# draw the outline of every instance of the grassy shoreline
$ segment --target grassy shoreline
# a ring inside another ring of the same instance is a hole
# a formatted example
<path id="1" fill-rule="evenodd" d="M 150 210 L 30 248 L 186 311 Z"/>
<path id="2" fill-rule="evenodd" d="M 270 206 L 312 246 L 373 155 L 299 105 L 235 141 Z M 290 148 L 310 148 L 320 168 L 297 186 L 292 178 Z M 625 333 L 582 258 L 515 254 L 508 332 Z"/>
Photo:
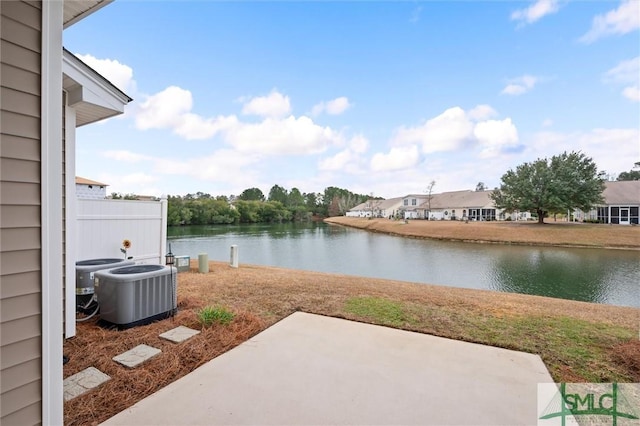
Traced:
<path id="1" fill-rule="evenodd" d="M 78 324 L 77 336 L 64 342 L 64 353 L 71 359 L 64 367 L 64 378 L 92 366 L 111 376 L 110 380 L 95 390 L 65 403 L 65 424 L 98 424 L 239 344 L 294 312 L 301 311 L 396 328 L 476 343 L 539 354 L 556 382 L 640 382 L 640 342 L 639 337 L 640 309 L 484 290 L 478 290 L 241 264 L 237 269 L 221 262 L 210 262 L 210 273 L 198 273 L 197 261 L 192 261 L 191 271 L 178 274 L 178 295 L 179 311 L 175 317 L 144 326 L 122 331 L 106 330 L 96 325 L 95 321 Z M 139 344 L 147 344 L 161 349 L 162 353 L 136 369 L 127 369 L 112 362 L 112 357 Z M 206 306 L 223 306 L 236 314 L 230 325 L 200 326 L 197 311 Z M 180 325 L 202 330 L 201 334 L 180 345 L 164 341 L 157 335 Z"/>
<path id="2" fill-rule="evenodd" d="M 640 226 L 629 226 L 573 223 L 548 221 L 541 225 L 531 222 L 476 222 L 409 220 L 408 222 L 385 219 L 369 219 L 338 216 L 325 219 L 326 223 L 346 226 L 371 231 L 406 237 L 480 243 L 510 244 L 613 249 L 640 250 Z"/>

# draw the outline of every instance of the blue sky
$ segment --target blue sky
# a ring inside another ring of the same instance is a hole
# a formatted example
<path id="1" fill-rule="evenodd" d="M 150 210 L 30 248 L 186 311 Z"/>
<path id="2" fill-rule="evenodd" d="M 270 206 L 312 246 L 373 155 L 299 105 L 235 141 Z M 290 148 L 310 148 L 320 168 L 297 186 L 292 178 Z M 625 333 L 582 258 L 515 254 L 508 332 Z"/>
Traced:
<path id="1" fill-rule="evenodd" d="M 307 192 L 321 192 L 329 185 L 387 198 L 425 192 L 430 181 L 436 181 L 434 192 L 475 188 L 480 180 L 493 189 L 507 170 L 519 164 L 573 150 L 581 150 L 612 176 L 631 169 L 640 158 L 640 1 L 428 1 L 424 2 L 260 1 L 116 1 L 68 29 L 64 33 L 65 46 L 134 99 L 120 117 L 82 127 L 77 130 L 77 175 L 109 184 L 109 192 L 182 195 L 199 191 L 217 195 L 237 195 L 249 187 L 260 187 L 266 195 L 274 184 Z"/>

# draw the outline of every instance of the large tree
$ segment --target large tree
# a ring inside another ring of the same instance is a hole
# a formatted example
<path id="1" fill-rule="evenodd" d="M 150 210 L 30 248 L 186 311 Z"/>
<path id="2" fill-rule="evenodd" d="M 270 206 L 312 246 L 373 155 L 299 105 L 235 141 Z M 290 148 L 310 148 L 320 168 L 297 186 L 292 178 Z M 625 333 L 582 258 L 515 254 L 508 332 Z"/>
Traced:
<path id="1" fill-rule="evenodd" d="M 305 205 L 305 199 L 299 189 L 294 187 L 289 193 L 288 201 L 288 205 L 294 208 Z"/>
<path id="2" fill-rule="evenodd" d="M 258 188 L 253 187 L 255 188 L 249 188 L 244 190 L 238 197 L 239 200 L 248 201 L 265 201 L 265 197 L 262 191 Z"/>
<path id="3" fill-rule="evenodd" d="M 268 201 L 275 201 L 279 202 L 283 205 L 288 205 L 288 191 L 284 188 L 276 184 L 270 190 L 268 198 Z"/>
<path id="4" fill-rule="evenodd" d="M 535 212 L 538 217 L 538 223 L 543 223 L 545 216 L 550 212 L 560 212 L 578 208 L 584 211 L 590 210 L 593 205 L 602 202 L 602 192 L 604 188 L 604 172 L 598 172 L 597 167 L 591 158 L 580 152 L 565 153 L 555 156 L 550 159 L 539 159 L 531 163 L 525 163 L 518 166 L 515 171 L 510 169 L 501 177 L 501 186 L 492 192 L 491 197 L 495 203 L 496 207 L 510 211 L 528 211 Z"/>

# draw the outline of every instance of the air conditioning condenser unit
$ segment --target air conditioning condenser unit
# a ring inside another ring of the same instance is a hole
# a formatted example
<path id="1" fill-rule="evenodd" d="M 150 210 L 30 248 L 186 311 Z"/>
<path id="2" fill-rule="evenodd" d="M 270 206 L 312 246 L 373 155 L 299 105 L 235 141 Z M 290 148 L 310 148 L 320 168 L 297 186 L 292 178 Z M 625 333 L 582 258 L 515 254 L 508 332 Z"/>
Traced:
<path id="1" fill-rule="evenodd" d="M 96 294 L 100 308 L 100 318 L 102 322 L 123 329 L 145 324 L 174 315 L 177 309 L 177 270 L 170 266 L 144 264 L 99 271 L 94 274 Z"/>

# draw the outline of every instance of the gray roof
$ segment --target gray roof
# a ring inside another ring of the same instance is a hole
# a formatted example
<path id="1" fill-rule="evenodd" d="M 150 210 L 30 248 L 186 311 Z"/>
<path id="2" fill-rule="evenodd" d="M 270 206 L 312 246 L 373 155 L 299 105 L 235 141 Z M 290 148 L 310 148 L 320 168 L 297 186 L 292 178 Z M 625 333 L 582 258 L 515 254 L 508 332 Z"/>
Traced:
<path id="1" fill-rule="evenodd" d="M 383 210 L 395 207 L 401 203 L 403 198 L 404 197 L 399 197 L 395 198 L 392 198 L 384 200 L 377 206 L 378 209 Z"/>
<path id="2" fill-rule="evenodd" d="M 456 191 L 433 194 L 430 205 L 431 209 L 466 208 L 479 208 L 492 207 L 494 206 L 493 202 L 490 198 L 491 190 L 485 191 L 479 191 L 464 190 L 460 191 Z M 428 208 L 428 203 L 426 202 L 419 207 L 424 208 Z"/>
<path id="3" fill-rule="evenodd" d="M 603 192 L 603 196 L 607 205 L 636 205 L 640 204 L 640 181 L 607 181 L 605 184 L 605 189 Z"/>
<path id="4" fill-rule="evenodd" d="M 373 200 L 373 206 L 377 210 L 385 210 L 394 207 L 402 202 L 403 197 L 397 197 L 399 198 L 394 198 L 383 200 Z M 367 201 L 351 208 L 349 211 L 360 211 L 372 209 L 370 203 L 372 200 L 367 200 Z"/>

